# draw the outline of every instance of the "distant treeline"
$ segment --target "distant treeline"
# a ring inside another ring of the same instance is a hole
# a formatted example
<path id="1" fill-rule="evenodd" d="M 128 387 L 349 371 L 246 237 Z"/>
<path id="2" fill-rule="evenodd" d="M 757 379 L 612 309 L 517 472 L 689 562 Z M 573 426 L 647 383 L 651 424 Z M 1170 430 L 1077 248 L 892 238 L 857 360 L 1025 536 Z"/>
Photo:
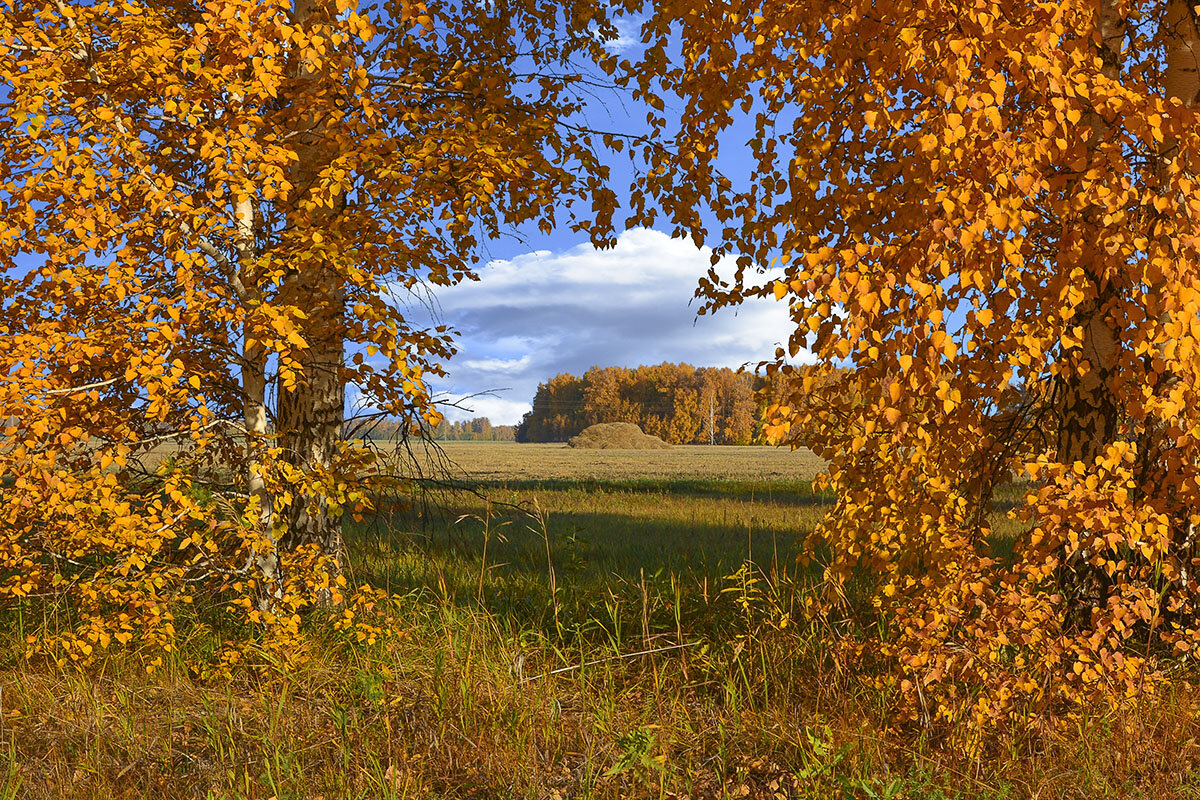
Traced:
<path id="1" fill-rule="evenodd" d="M 515 441 L 516 426 L 508 425 L 493 425 L 487 417 L 478 417 L 469 420 L 457 421 L 444 420 L 435 428 L 430 429 L 428 433 L 433 439 L 441 441 Z M 399 438 L 406 423 L 395 420 L 384 420 L 373 426 L 370 437 L 377 440 L 389 440 Z"/>
<path id="2" fill-rule="evenodd" d="M 565 441 L 594 423 L 629 422 L 639 425 L 644 431 L 675 444 L 750 444 L 760 440 L 760 407 L 756 392 L 765 385 L 763 379 L 726 368 L 697 368 L 687 363 L 632 367 L 592 367 L 581 378 L 564 372 L 539 386 L 532 408 L 515 430 L 517 442 Z"/>

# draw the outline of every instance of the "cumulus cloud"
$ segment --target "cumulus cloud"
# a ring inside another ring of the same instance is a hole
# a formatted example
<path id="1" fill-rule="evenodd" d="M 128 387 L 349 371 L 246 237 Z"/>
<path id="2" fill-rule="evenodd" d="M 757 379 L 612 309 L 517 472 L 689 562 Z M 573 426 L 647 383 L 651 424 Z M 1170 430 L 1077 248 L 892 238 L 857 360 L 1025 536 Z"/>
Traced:
<path id="1" fill-rule="evenodd" d="M 437 290 L 438 318 L 460 331 L 459 354 L 448 363 L 448 376 L 437 387 L 463 408 L 449 411 L 450 417 L 488 416 L 497 424 L 513 424 L 528 410 L 538 384 L 561 372 L 580 374 L 591 366 L 633 366 L 665 362 L 687 362 L 699 366 L 739 366 L 772 357 L 776 345 L 786 342 L 790 327 L 784 304 L 762 299 L 699 318 L 693 292 L 709 266 L 709 252 L 651 229 L 625 231 L 614 249 L 599 251 L 586 244 L 561 252 L 541 251 L 489 263 L 479 271 L 480 280 Z"/>

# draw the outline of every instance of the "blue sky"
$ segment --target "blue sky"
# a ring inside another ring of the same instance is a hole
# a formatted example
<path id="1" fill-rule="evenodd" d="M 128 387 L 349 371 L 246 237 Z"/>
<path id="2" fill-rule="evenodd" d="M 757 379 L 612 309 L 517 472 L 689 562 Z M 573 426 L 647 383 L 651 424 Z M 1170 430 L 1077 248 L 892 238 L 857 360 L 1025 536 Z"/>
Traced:
<path id="1" fill-rule="evenodd" d="M 460 353 L 447 364 L 449 376 L 433 384 L 449 400 L 457 400 L 462 407 L 445 409 L 452 420 L 487 415 L 494 423 L 513 424 L 528 410 L 538 384 L 561 372 L 581 373 L 592 366 L 624 366 L 685 361 L 697 366 L 741 366 L 771 357 L 777 344 L 785 342 L 790 328 L 785 304 L 769 300 L 750 301 L 737 309 L 725 309 L 712 316 L 697 317 L 698 302 L 692 297 L 699 279 L 709 267 L 709 253 L 659 231 L 641 228 L 625 232 L 614 249 L 599 251 L 587 244 L 536 251 L 491 261 L 479 271 L 480 280 L 436 290 L 432 315 L 458 329 Z M 430 310 L 414 304 L 410 314 L 430 314 Z"/>
<path id="2" fill-rule="evenodd" d="M 495 424 L 515 424 L 527 410 L 539 384 L 564 371 L 579 375 L 592 366 L 631 366 L 668 362 L 687 362 L 697 366 L 751 367 L 773 356 L 776 346 L 786 341 L 790 329 L 785 304 L 761 299 L 699 318 L 694 291 L 710 265 L 710 252 L 652 229 L 633 229 L 622 234 L 615 249 L 595 250 L 583 236 L 562 228 L 547 235 L 531 230 L 483 245 L 489 260 L 478 272 L 480 281 L 436 289 L 429 307 L 414 301 L 407 310 L 410 315 L 446 323 L 459 331 L 459 353 L 446 364 L 448 375 L 432 385 L 451 405 L 443 409 L 452 420 L 487 415 Z M 596 129 L 637 133 L 644 127 L 645 109 L 616 89 L 598 93 L 586 116 L 586 124 Z M 737 147 L 724 148 L 719 166 L 726 174 L 744 178 L 751 168 L 749 155 Z M 634 22 L 621 21 L 622 38 L 610 46 L 624 57 L 636 60 L 640 47 Z M 625 155 L 612 159 L 614 188 L 628 186 L 630 178 Z M 732 263 L 717 267 L 723 275 L 733 275 Z"/>
<path id="3" fill-rule="evenodd" d="M 614 249 L 599 251 L 587 244 L 586 237 L 563 227 L 546 235 L 531 225 L 481 247 L 486 261 L 478 271 L 480 280 L 451 287 L 437 287 L 426 304 L 410 298 L 408 314 L 458 329 L 458 354 L 446 364 L 448 375 L 434 383 L 433 389 L 452 404 L 444 409 L 452 420 L 488 415 L 497 424 L 515 424 L 529 408 L 538 384 L 561 372 L 580 374 L 593 366 L 633 366 L 671 361 L 703 366 L 751 367 L 772 356 L 777 345 L 786 341 L 789 330 L 785 305 L 772 301 L 753 301 L 713 316 L 698 317 L 694 290 L 710 266 L 709 252 L 655 230 L 636 229 L 623 233 Z M 592 128 L 636 134 L 644 130 L 645 108 L 632 100 L 626 91 L 597 89 L 583 121 Z M 634 61 L 640 50 L 636 20 L 624 19 L 617 24 L 622 36 L 609 48 Z M 735 146 L 722 151 L 721 168 L 728 174 L 746 177 L 751 160 Z M 612 156 L 612 186 L 619 191 L 631 182 L 627 156 Z M 732 275 L 733 265 L 723 265 L 722 274 Z"/>

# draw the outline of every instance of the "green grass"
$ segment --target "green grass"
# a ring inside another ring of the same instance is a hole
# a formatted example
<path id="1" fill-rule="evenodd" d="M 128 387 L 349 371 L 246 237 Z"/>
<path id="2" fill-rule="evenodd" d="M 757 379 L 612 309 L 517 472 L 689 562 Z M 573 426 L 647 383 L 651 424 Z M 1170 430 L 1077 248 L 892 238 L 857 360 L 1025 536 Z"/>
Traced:
<path id="1" fill-rule="evenodd" d="M 616 454 L 606 468 L 588 453 L 556 475 L 494 476 L 513 448 L 470 443 L 459 450 L 475 459 L 469 490 L 442 494 L 438 503 L 403 503 L 347 530 L 352 578 L 392 591 L 395 635 L 367 646 L 314 624 L 309 661 L 299 669 L 238 673 L 232 681 L 209 679 L 193 665 L 235 631 L 213 626 L 201 611 L 181 616 L 182 648 L 152 677 L 129 656 L 115 652 L 89 671 L 62 670 L 21 657 L 20 638 L 54 617 L 0 615 L 0 799 L 126 797 L 308 800 L 340 798 L 812 798 L 1197 797 L 1200 778 L 1196 700 L 1182 683 L 1174 694 L 1123 717 L 1098 713 L 1068 730 L 1019 738 L 975 761 L 890 721 L 887 696 L 838 660 L 798 610 L 809 579 L 796 560 L 798 538 L 820 520 L 830 500 L 810 490 L 811 464 L 787 478 L 760 473 L 762 453 L 712 452 L 641 470 L 638 454 Z"/>

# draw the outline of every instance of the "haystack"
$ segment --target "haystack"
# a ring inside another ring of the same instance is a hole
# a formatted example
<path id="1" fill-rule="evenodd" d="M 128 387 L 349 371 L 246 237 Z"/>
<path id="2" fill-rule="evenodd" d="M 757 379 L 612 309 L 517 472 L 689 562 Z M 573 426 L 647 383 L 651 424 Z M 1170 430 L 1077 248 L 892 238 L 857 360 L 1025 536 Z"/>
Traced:
<path id="1" fill-rule="evenodd" d="M 672 446 L 658 437 L 646 434 L 634 423 L 602 423 L 588 427 L 576 436 L 571 438 L 568 443 L 570 447 L 593 449 L 668 449 Z"/>

